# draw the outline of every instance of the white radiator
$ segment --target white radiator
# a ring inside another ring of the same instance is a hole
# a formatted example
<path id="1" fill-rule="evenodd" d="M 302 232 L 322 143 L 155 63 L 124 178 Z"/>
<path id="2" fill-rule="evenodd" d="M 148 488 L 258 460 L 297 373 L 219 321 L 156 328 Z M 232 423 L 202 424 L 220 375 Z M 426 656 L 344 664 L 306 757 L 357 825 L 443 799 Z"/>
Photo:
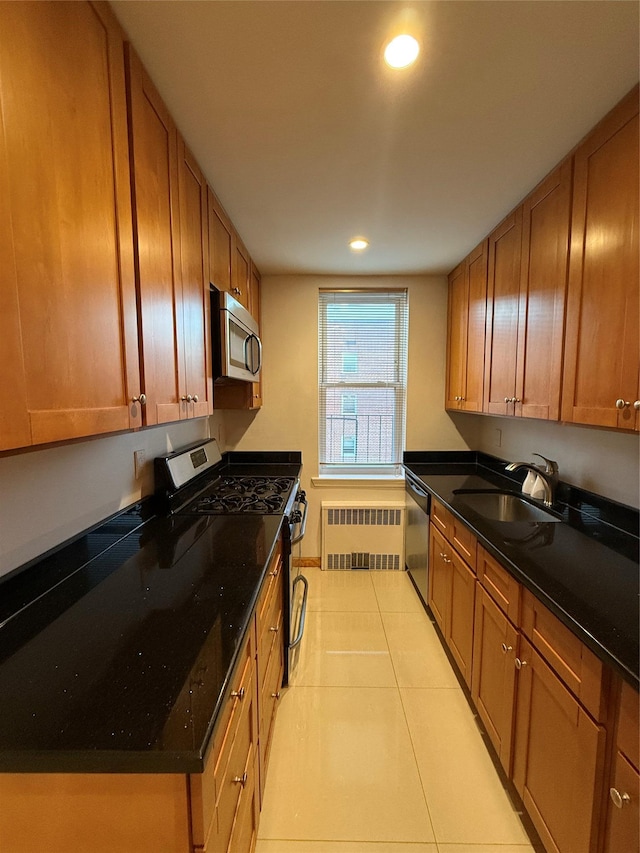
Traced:
<path id="1" fill-rule="evenodd" d="M 323 502 L 321 503 L 322 523 L 322 556 L 321 569 L 326 570 L 344 570 L 359 569 L 382 570 L 404 570 L 404 502 Z"/>

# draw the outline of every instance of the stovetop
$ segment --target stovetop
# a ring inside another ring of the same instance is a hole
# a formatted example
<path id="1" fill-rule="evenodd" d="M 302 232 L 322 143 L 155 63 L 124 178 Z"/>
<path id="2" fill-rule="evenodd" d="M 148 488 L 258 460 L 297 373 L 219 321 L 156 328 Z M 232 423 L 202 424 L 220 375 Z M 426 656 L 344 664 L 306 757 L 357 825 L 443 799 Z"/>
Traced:
<path id="1" fill-rule="evenodd" d="M 289 496 L 296 480 L 287 477 L 223 476 L 211 483 L 205 490 L 180 510 L 181 513 L 198 514 L 225 514 L 230 513 L 279 514 L 283 513 Z"/>

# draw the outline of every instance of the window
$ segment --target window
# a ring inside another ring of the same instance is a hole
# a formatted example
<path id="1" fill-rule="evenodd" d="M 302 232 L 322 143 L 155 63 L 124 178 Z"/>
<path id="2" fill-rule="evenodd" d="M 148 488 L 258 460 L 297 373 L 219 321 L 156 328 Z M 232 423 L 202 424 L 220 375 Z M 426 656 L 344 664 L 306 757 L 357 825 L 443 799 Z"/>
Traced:
<path id="1" fill-rule="evenodd" d="M 356 373 L 358 369 L 358 356 L 356 352 L 345 352 L 342 356 L 342 373 Z"/>
<path id="2" fill-rule="evenodd" d="M 356 395 L 352 394 L 343 394 L 341 401 L 341 413 L 344 415 L 355 415 L 357 411 L 357 399 Z"/>
<path id="3" fill-rule="evenodd" d="M 404 445 L 408 324 L 408 300 L 406 290 L 389 291 L 377 290 L 352 290 L 348 291 L 319 291 L 319 445 L 320 473 L 356 475 L 399 473 Z"/>

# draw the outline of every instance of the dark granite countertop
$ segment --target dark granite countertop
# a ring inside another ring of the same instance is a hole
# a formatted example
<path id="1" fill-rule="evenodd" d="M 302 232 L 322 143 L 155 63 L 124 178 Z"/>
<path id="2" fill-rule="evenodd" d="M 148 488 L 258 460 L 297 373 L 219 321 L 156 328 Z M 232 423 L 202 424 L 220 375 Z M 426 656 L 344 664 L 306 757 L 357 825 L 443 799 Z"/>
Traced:
<path id="1" fill-rule="evenodd" d="M 405 453 L 405 467 L 408 476 L 419 481 L 473 531 L 482 545 L 491 553 L 526 587 L 530 590 L 602 660 L 613 667 L 637 689 L 639 682 L 639 623 L 638 511 L 562 483 L 553 509 L 562 517 L 563 523 L 503 522 L 485 518 L 466 504 L 463 494 L 454 494 L 459 489 L 499 488 L 519 493 L 524 472 L 515 472 L 513 477 L 506 477 L 503 462 L 484 453 Z"/>
<path id="2" fill-rule="evenodd" d="M 154 515 L 152 500 L 144 500 L 9 576 L 0 586 L 0 772 L 201 772 L 210 738 L 240 650 L 273 549 L 280 537 L 281 515 L 172 516 Z M 260 455 L 241 454 L 241 459 L 223 459 L 226 474 L 297 476 L 300 470 L 300 454 L 282 454 L 266 461 Z"/>

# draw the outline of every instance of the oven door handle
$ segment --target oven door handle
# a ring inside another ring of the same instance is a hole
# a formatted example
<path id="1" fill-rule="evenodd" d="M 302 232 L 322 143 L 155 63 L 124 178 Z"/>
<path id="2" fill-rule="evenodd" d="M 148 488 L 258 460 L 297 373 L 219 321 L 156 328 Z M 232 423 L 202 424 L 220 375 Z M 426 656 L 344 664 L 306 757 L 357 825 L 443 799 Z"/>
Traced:
<path id="1" fill-rule="evenodd" d="M 304 586 L 303 597 L 302 601 L 298 633 L 295 639 L 289 645 L 289 650 L 294 649 L 300 642 L 304 632 L 308 592 L 308 582 L 305 576 L 299 573 L 293 581 L 292 592 L 292 596 L 297 583 L 301 581 Z"/>
<path id="2" fill-rule="evenodd" d="M 306 528 L 307 519 L 308 503 L 304 496 L 298 502 L 298 506 L 301 502 L 304 507 L 301 520 L 300 521 L 300 530 L 298 534 L 291 539 L 292 546 L 302 540 L 305 534 Z"/>

